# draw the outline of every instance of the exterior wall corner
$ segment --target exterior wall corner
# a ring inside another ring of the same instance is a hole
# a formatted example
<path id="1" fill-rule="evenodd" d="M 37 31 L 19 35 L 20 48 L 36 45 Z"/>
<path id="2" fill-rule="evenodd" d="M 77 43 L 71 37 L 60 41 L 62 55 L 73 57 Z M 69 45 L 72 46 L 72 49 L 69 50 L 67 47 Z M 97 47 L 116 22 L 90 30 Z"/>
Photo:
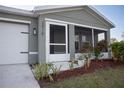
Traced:
<path id="1" fill-rule="evenodd" d="M 46 35 L 45 31 L 46 33 L 45 28 L 45 22 L 44 18 L 43 18 L 40 16 L 39 15 L 38 22 L 38 63 L 43 64 L 41 63 L 46 63 L 46 40 L 45 33 Z"/>

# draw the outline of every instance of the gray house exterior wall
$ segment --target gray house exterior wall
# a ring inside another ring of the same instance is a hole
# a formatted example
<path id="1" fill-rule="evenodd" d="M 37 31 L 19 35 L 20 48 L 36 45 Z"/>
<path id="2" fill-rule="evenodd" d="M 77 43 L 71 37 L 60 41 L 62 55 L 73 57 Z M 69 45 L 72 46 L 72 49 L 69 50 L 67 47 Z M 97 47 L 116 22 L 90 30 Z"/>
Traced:
<path id="1" fill-rule="evenodd" d="M 38 52 L 38 35 L 35 35 L 34 37 L 33 32 L 33 28 L 34 28 L 38 29 L 38 25 L 37 27 L 38 22 L 36 21 L 38 21 L 37 18 L 28 17 L 16 15 L 4 13 L 0 12 L 0 17 L 9 18 L 14 19 L 27 21 L 31 21 L 31 24 L 29 24 L 29 37 L 28 41 L 29 39 L 28 46 L 28 52 Z M 38 61 L 38 54 L 29 54 L 28 59 L 28 63 L 31 64 L 39 62 Z"/>
<path id="2" fill-rule="evenodd" d="M 110 28 L 108 24 L 106 24 L 103 22 L 101 22 L 101 20 L 95 16 L 92 15 L 88 12 L 83 9 L 79 10 L 77 10 L 62 12 L 52 13 L 43 15 L 41 15 L 46 17 L 44 18 L 49 18 L 58 20 L 70 22 L 79 24 L 91 26 L 105 29 L 109 29 Z"/>
<path id="3" fill-rule="evenodd" d="M 45 27 L 46 29 L 45 25 L 45 22 L 44 17 L 40 16 L 39 15 L 38 22 L 38 62 L 41 63 L 45 63 L 46 61 L 46 34 Z"/>
<path id="4" fill-rule="evenodd" d="M 45 18 L 47 18 L 57 20 L 73 23 L 85 25 L 94 27 L 99 28 L 107 29 L 109 32 L 110 26 L 107 24 L 106 24 L 99 19 L 92 15 L 86 11 L 82 9 L 83 10 L 77 10 L 62 12 L 53 13 L 43 14 L 40 15 L 38 21 L 39 24 L 38 25 L 39 32 L 38 37 L 38 43 L 39 55 L 38 59 L 40 63 L 42 63 L 46 62 L 46 38 L 48 38 L 44 36 L 46 36 L 46 31 L 45 26 L 46 22 Z M 70 59 L 74 59 L 75 55 L 75 48 L 74 41 L 75 37 L 74 34 L 75 36 L 74 31 L 74 25 L 70 24 L 68 24 L 69 26 L 69 45 Z M 108 43 L 110 39 L 110 34 L 108 34 L 107 37 Z M 93 39 L 92 38 L 92 37 L 89 36 L 89 38 Z"/>
<path id="5" fill-rule="evenodd" d="M 29 54 L 28 58 L 29 64 L 33 64 L 38 62 L 41 63 L 45 63 L 46 61 L 46 30 L 46 22 L 45 18 L 48 18 L 63 21 L 73 23 L 85 25 L 93 27 L 107 29 L 107 41 L 110 42 L 110 28 L 109 24 L 108 24 L 103 21 L 102 21 L 98 18 L 87 11 L 83 9 L 79 10 L 74 10 L 63 12 L 50 13 L 44 14 L 40 14 L 37 18 L 35 17 L 29 17 L 17 15 L 11 14 L 0 12 L 0 17 L 16 19 L 21 20 L 31 21 L 31 24 L 29 24 L 29 45 L 28 43 L 29 48 L 29 52 L 38 52 L 38 54 Z M 75 41 L 74 25 L 70 24 L 68 24 L 69 30 L 69 47 L 70 59 L 73 59 L 75 56 L 75 48 L 74 39 Z M 33 28 L 36 28 L 38 31 L 38 35 L 33 35 Z M 92 38 L 89 35 L 90 39 Z"/>

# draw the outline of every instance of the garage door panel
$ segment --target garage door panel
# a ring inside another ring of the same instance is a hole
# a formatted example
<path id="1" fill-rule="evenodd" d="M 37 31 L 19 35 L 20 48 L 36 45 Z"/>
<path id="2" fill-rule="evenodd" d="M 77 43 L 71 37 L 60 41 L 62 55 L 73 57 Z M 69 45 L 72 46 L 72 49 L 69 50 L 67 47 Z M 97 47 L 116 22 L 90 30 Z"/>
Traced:
<path id="1" fill-rule="evenodd" d="M 0 22 L 0 64 L 10 64 L 23 63 L 27 63 L 28 61 L 28 54 L 21 54 L 21 52 L 27 52 L 28 50 L 28 34 L 24 34 L 20 32 L 28 32 L 28 25 L 19 24 L 15 24 L 11 23 Z"/>

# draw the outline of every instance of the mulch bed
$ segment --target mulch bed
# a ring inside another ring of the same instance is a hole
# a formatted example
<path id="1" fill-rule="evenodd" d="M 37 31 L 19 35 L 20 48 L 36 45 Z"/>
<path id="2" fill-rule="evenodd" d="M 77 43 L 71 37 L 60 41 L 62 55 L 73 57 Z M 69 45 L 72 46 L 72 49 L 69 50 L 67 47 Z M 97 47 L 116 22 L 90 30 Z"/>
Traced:
<path id="1" fill-rule="evenodd" d="M 55 83 L 57 81 L 61 81 L 61 80 L 76 76 L 77 76 L 89 73 L 93 73 L 95 70 L 104 68 L 111 67 L 113 68 L 120 65 L 124 65 L 124 62 L 118 62 L 120 61 L 116 62 L 112 59 L 104 59 L 102 60 L 92 60 L 89 68 L 87 69 L 83 68 L 85 67 L 76 68 L 72 70 L 61 71 L 58 75 L 52 75 L 52 78 L 53 76 Z M 40 86 L 41 87 L 42 87 L 49 82 L 50 82 L 49 79 L 50 78 L 44 78 L 43 80 L 39 80 L 38 82 Z"/>

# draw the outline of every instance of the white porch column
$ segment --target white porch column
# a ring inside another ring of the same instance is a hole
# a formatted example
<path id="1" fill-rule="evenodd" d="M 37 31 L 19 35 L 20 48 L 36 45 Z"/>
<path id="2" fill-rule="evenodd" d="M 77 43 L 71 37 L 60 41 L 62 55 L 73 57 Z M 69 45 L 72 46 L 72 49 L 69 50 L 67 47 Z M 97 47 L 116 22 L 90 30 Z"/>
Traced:
<path id="1" fill-rule="evenodd" d="M 95 46 L 94 43 L 94 29 L 92 27 L 92 46 L 94 47 Z"/>

